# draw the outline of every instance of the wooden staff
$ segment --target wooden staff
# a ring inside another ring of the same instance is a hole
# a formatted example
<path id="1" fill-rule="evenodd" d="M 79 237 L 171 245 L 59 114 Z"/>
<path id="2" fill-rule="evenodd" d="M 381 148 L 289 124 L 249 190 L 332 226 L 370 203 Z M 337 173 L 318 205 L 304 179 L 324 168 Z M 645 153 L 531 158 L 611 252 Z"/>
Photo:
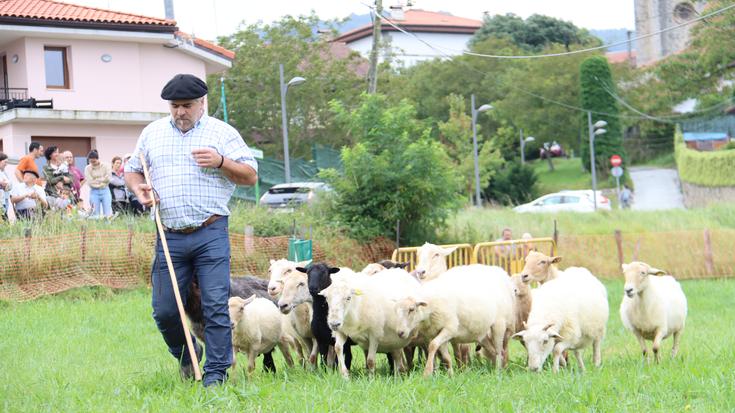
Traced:
<path id="1" fill-rule="evenodd" d="M 152 191 L 152 187 L 149 175 L 148 166 L 144 156 L 141 152 L 139 155 L 143 167 L 146 184 L 151 187 L 151 197 L 153 200 L 153 205 L 155 220 L 158 232 L 162 245 L 168 267 L 172 285 L 178 309 L 182 325 L 185 335 L 187 346 L 194 371 L 194 376 L 196 381 L 201 381 L 202 377 L 197 356 L 195 350 L 188 324 L 187 326 L 185 313 L 172 260 L 170 255 L 168 246 L 160 216 L 159 210 L 156 205 L 155 197 Z"/>

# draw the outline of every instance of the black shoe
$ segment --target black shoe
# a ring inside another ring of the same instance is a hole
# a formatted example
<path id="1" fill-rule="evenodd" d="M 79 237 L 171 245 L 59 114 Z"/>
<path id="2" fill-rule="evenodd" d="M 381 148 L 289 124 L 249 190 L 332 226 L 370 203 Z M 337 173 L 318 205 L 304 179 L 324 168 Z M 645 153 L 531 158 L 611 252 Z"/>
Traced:
<path id="1" fill-rule="evenodd" d="M 183 380 L 191 380 L 194 376 L 194 369 L 191 360 L 187 362 L 180 365 L 180 375 Z M 202 347 L 198 344 L 194 342 L 196 356 L 199 363 L 202 359 L 203 351 Z M 188 349 L 184 350 L 188 352 Z"/>
<path id="2" fill-rule="evenodd" d="M 227 379 L 227 375 L 215 374 L 206 374 L 203 380 L 203 387 L 217 387 L 223 385 Z"/>

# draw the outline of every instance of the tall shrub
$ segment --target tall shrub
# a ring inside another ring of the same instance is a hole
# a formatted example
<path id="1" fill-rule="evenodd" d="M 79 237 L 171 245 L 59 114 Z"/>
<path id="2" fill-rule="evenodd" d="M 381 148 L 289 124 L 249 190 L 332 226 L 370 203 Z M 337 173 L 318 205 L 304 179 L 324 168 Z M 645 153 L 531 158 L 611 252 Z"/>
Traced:
<path id="1" fill-rule="evenodd" d="M 451 161 L 440 144 L 429 137 L 429 130 L 416 120 L 415 108 L 405 100 L 391 106 L 383 96 L 364 94 L 360 106 L 350 111 L 339 102 L 331 102 L 338 122 L 358 143 L 352 147 L 342 148 L 343 173 L 330 169 L 322 172 L 322 177 L 334 187 L 336 196 L 332 212 L 335 224 L 347 229 L 352 237 L 361 240 L 368 240 L 377 236 L 395 237 L 396 224 L 400 220 L 401 244 L 416 244 L 434 237 L 435 229 L 444 223 L 447 217 L 461 205 L 460 190 L 460 180 Z"/>
<path id="2" fill-rule="evenodd" d="M 627 159 L 622 143 L 622 129 L 618 114 L 619 110 L 617 101 L 613 95 L 617 93 L 606 58 L 602 56 L 593 56 L 583 61 L 580 67 L 580 88 L 581 104 L 583 108 L 604 114 L 592 114 L 592 123 L 602 120 L 607 121 L 606 134 L 595 136 L 595 151 L 596 169 L 603 179 L 608 175 L 610 168 L 608 160 L 614 154 L 620 155 L 625 163 Z M 589 143 L 588 134 L 585 133 L 582 142 L 580 155 L 586 170 L 590 172 Z M 582 123 L 586 132 L 588 123 L 587 113 L 583 113 Z"/>

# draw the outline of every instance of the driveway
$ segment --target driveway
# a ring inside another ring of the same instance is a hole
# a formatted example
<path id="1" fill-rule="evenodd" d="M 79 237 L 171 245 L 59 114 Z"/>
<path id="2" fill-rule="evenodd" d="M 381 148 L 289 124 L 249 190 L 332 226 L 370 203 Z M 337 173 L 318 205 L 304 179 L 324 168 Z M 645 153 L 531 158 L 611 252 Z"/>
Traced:
<path id="1" fill-rule="evenodd" d="M 632 167 L 629 171 L 635 187 L 634 198 L 632 209 L 637 210 L 653 210 L 684 209 L 683 197 L 681 192 L 679 179 L 677 170 L 673 169 L 652 168 L 644 167 Z"/>

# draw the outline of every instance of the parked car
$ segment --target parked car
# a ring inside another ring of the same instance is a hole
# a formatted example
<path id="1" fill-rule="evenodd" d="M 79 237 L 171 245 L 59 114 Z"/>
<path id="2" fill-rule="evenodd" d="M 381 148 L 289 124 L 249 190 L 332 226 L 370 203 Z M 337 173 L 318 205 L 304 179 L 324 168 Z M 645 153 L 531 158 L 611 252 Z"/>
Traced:
<path id="1" fill-rule="evenodd" d="M 285 211 L 293 211 L 294 208 L 311 202 L 317 197 L 320 192 L 332 190 L 325 182 L 298 182 L 294 183 L 276 184 L 260 197 L 260 203 L 270 209 Z"/>
<path id="2" fill-rule="evenodd" d="M 545 195 L 531 202 L 517 206 L 513 210 L 517 212 L 556 212 L 561 211 L 590 212 L 594 212 L 593 194 L 593 190 L 565 190 L 559 192 Z M 603 210 L 611 210 L 610 200 L 606 197 L 602 195 L 601 191 L 597 191 L 597 208 Z"/>
<path id="3" fill-rule="evenodd" d="M 552 143 L 547 142 L 539 149 L 540 153 L 540 159 L 544 159 L 550 154 L 551 157 L 560 157 L 567 156 L 561 145 L 557 141 L 550 142 Z"/>

